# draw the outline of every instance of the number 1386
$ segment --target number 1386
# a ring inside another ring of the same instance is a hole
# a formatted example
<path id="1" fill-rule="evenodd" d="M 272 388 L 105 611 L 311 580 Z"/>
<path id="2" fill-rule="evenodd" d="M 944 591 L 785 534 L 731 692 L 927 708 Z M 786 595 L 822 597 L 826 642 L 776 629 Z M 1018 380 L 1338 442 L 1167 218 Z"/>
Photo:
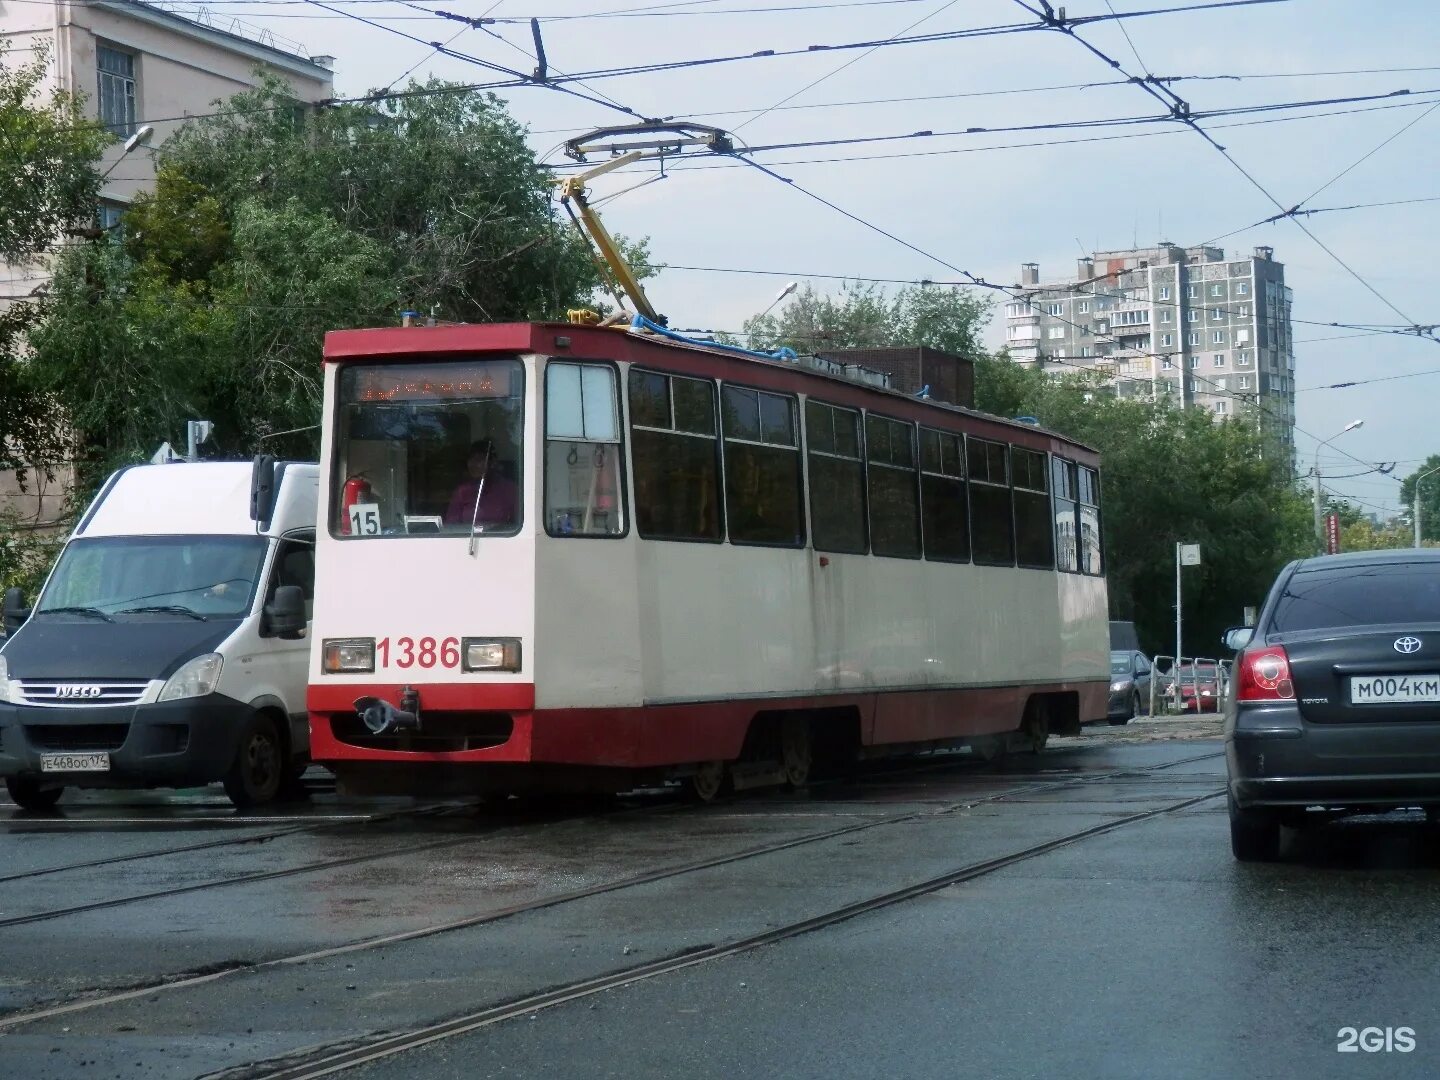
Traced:
<path id="1" fill-rule="evenodd" d="M 430 636 L 419 639 L 404 637 L 393 640 L 387 637 L 376 642 L 376 650 L 381 667 L 419 668 L 457 668 L 460 663 L 460 640 L 456 637 L 446 637 L 442 641 Z"/>

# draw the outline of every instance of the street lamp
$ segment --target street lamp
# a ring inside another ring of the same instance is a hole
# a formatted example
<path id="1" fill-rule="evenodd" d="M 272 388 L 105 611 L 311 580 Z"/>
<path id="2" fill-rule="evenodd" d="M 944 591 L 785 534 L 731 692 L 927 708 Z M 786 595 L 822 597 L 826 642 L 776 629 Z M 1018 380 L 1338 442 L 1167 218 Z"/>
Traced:
<path id="1" fill-rule="evenodd" d="M 1421 502 L 1421 485 L 1426 478 L 1440 471 L 1440 465 L 1419 475 L 1416 480 L 1413 491 L 1413 504 L 1412 511 L 1414 530 L 1414 546 L 1419 549 L 1422 545 Z"/>
<path id="2" fill-rule="evenodd" d="M 126 156 L 142 145 L 148 142 L 153 135 L 155 128 L 151 125 L 144 125 L 136 130 L 124 143 L 121 153 L 105 172 L 100 176 L 102 181 L 106 179 Z"/>
<path id="3" fill-rule="evenodd" d="M 791 294 L 795 292 L 798 287 L 798 282 L 792 281 L 785 285 L 763 312 L 761 312 L 760 317 L 764 317 L 777 304 Z"/>
<path id="4" fill-rule="evenodd" d="M 1324 538 L 1321 509 L 1322 503 L 1322 488 L 1318 461 L 1321 448 L 1327 445 L 1344 434 L 1363 426 L 1365 421 L 1361 418 L 1352 421 L 1330 438 L 1319 442 L 1316 448 L 1312 473 L 1314 480 L 1314 524 L 1317 541 L 1320 545 L 1322 552 L 1324 547 Z"/>

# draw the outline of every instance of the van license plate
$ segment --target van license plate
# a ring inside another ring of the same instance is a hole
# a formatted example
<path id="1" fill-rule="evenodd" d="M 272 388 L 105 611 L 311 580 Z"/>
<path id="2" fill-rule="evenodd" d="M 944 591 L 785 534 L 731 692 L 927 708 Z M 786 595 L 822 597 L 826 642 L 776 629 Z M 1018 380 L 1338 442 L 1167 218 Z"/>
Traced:
<path id="1" fill-rule="evenodd" d="M 1440 702 L 1440 674 L 1367 676 L 1350 679 L 1350 700 L 1353 705 L 1376 703 L 1431 703 Z"/>
<path id="2" fill-rule="evenodd" d="M 102 772 L 109 771 L 111 766 L 110 754 L 103 752 L 93 753 L 49 753 L 40 755 L 41 772 Z"/>

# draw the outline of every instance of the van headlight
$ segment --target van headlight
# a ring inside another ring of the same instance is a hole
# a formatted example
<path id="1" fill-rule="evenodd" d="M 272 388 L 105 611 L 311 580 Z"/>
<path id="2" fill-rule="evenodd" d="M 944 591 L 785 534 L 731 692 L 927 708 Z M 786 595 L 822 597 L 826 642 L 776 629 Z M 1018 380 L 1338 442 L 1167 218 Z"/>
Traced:
<path id="1" fill-rule="evenodd" d="M 223 662 L 221 655 L 217 653 L 208 653 L 195 657 L 184 664 L 167 680 L 158 697 L 158 701 L 162 702 L 186 699 L 203 696 L 212 693 L 218 684 Z"/>
<path id="2" fill-rule="evenodd" d="M 10 702 L 12 699 L 11 693 L 12 689 L 8 674 L 8 664 L 3 654 L 0 654 L 0 701 Z"/>
<path id="3" fill-rule="evenodd" d="M 487 639 L 466 637 L 462 644 L 462 670 L 469 672 L 490 671 L 502 671 L 519 672 L 521 664 L 521 652 L 519 638 L 501 638 Z"/>

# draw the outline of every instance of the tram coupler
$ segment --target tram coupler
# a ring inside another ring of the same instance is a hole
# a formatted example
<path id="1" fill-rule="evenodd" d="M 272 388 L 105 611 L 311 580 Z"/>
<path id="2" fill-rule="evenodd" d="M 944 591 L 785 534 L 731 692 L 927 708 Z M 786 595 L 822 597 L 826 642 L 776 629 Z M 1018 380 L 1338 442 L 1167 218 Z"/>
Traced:
<path id="1" fill-rule="evenodd" d="M 363 696 L 355 700 L 354 707 L 368 730 L 373 734 L 378 735 L 421 730 L 419 694 L 415 688 L 407 686 L 401 691 L 399 708 L 382 699 L 370 696 Z"/>

